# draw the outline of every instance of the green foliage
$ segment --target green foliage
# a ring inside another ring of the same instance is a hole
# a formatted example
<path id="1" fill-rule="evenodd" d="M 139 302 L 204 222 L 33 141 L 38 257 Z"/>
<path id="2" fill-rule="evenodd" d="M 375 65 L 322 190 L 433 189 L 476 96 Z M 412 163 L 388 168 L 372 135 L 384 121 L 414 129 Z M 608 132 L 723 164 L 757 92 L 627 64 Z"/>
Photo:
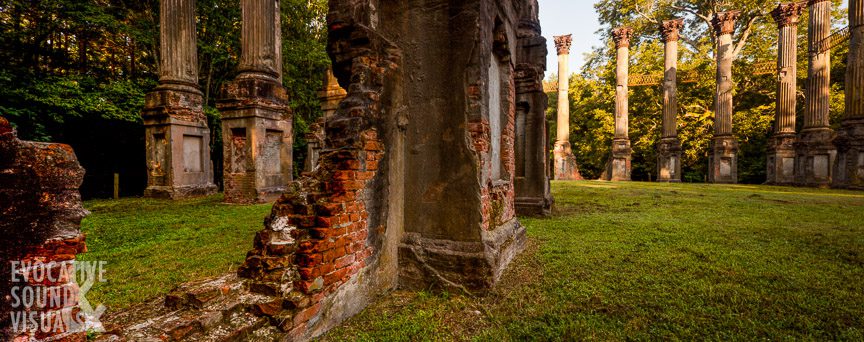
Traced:
<path id="1" fill-rule="evenodd" d="M 748 183 L 760 183 L 765 181 L 765 154 L 774 119 L 776 80 L 772 75 L 752 75 L 754 63 L 776 60 L 777 27 L 769 13 L 777 3 L 752 0 L 713 1 L 633 0 L 601 0 L 595 5 L 602 27 L 600 34 L 608 43 L 595 48 L 588 56 L 581 73 L 571 75 L 571 144 L 584 176 L 597 179 L 603 171 L 610 155 L 614 113 L 615 51 L 610 32 L 615 27 L 627 25 L 635 29 L 631 49 L 630 74 L 658 74 L 663 72 L 663 46 L 659 36 L 659 21 L 677 17 L 686 19 L 680 42 L 679 81 L 685 71 L 702 76 L 694 83 L 679 83 L 679 102 L 678 131 L 684 150 L 682 165 L 685 182 L 700 182 L 705 179 L 708 161 L 708 149 L 713 132 L 715 75 L 714 36 L 708 20 L 718 11 L 741 9 L 742 13 L 733 36 L 740 51 L 733 68 L 736 85 L 734 96 L 735 111 L 733 121 L 734 131 L 742 146 L 739 163 L 739 180 Z M 638 181 L 656 177 L 656 149 L 662 127 L 662 90 L 660 85 L 630 88 L 630 135 L 634 152 L 633 175 Z M 847 46 L 833 50 L 831 118 L 836 125 L 844 113 L 843 87 Z M 802 120 L 807 64 L 807 16 L 806 12 L 799 26 L 799 112 L 799 127 Z M 835 27 L 845 26 L 845 8 L 840 8 L 841 1 L 835 0 Z M 556 116 L 554 99 L 550 106 L 550 116 Z"/>
<path id="2" fill-rule="evenodd" d="M 529 231 L 529 248 L 508 267 L 499 284 L 487 296 L 437 295 L 398 292 L 379 301 L 326 336 L 323 340 L 404 341 L 429 340 L 444 341 L 600 341 L 711 340 L 734 341 L 769 340 L 862 340 L 864 336 L 864 266 L 864 210 L 864 195 L 854 192 L 759 186 L 720 186 L 696 184 L 553 182 L 552 189 L 558 211 L 549 219 L 520 219 Z"/>

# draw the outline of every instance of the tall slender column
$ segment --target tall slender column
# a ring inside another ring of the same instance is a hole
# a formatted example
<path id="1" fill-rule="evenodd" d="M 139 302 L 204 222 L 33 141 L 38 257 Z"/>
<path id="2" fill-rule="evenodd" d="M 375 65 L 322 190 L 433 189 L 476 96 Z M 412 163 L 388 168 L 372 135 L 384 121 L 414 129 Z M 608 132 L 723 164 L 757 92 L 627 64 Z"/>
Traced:
<path id="1" fill-rule="evenodd" d="M 838 153 L 833 184 L 838 187 L 864 189 L 864 0 L 849 0 L 850 43 L 845 82 L 845 88 L 846 114 L 835 142 Z"/>
<path id="2" fill-rule="evenodd" d="M 148 186 L 145 192 L 145 197 L 171 198 L 175 199 L 214 193 L 217 189 L 213 182 L 213 172 L 210 153 L 210 133 L 203 110 L 203 96 L 198 85 L 198 70 L 196 25 L 194 0 L 160 0 L 160 30 L 159 83 L 156 89 L 147 95 L 142 116 L 145 128 L 146 156 L 148 172 Z"/>
<path id="3" fill-rule="evenodd" d="M 241 0 L 242 14 L 241 46 L 242 50 L 237 78 L 223 87 L 217 106 L 222 114 L 225 201 L 231 203 L 269 202 L 276 199 L 285 191 L 292 178 L 292 147 L 293 143 L 292 114 L 288 104 L 287 92 L 282 83 L 282 70 L 280 4 L 279 0 Z"/>
<path id="4" fill-rule="evenodd" d="M 632 152 L 630 144 L 629 133 L 628 93 L 629 73 L 629 53 L 630 41 L 632 34 L 632 29 L 628 27 L 621 27 L 613 30 L 612 34 L 617 50 L 616 85 L 615 112 L 615 129 L 612 150 L 612 159 L 610 165 L 610 170 L 606 170 L 610 180 L 615 181 L 629 181 L 631 178 L 631 156 Z"/>
<path id="5" fill-rule="evenodd" d="M 778 78 L 775 123 L 773 136 L 769 142 L 767 165 L 767 180 L 769 184 L 792 184 L 794 180 L 796 129 L 797 66 L 797 26 L 804 7 L 801 3 L 792 2 L 788 3 L 782 3 L 771 13 L 778 26 L 779 33 L 778 44 Z"/>
<path id="6" fill-rule="evenodd" d="M 572 39 L 572 35 L 555 36 L 554 39 L 558 55 L 558 95 L 557 128 L 556 140 L 554 148 L 555 169 L 554 171 L 555 179 L 560 180 L 576 180 L 581 179 L 577 165 L 573 156 L 569 139 L 569 56 Z"/>
<path id="7" fill-rule="evenodd" d="M 662 137 L 658 149 L 658 171 L 657 180 L 661 182 L 681 182 L 681 168 L 680 164 L 681 146 L 677 133 L 677 115 L 678 111 L 677 92 L 678 44 L 680 30 L 683 26 L 683 19 L 675 19 L 662 22 L 660 29 L 662 39 L 665 45 L 663 96 L 663 106 Z"/>
<path id="8" fill-rule="evenodd" d="M 730 11 L 716 14 L 712 21 L 717 39 L 716 55 L 717 59 L 717 69 L 716 80 L 714 136 L 712 144 L 712 155 L 709 161 L 709 182 L 716 183 L 737 183 L 737 160 L 738 146 L 737 139 L 733 136 L 732 125 L 732 118 L 734 109 L 733 102 L 733 93 L 734 85 L 732 71 L 732 66 L 734 58 L 734 46 L 732 38 L 736 22 L 740 15 L 740 11 Z"/>
<path id="9" fill-rule="evenodd" d="M 808 78 L 806 90 L 806 102 L 803 128 L 799 136 L 796 146 L 797 155 L 795 173 L 796 184 L 810 186 L 827 186 L 832 181 L 832 167 L 837 151 L 831 142 L 834 136 L 834 132 L 829 126 L 830 84 L 830 50 L 822 49 L 820 43 L 831 35 L 831 0 L 810 0 L 808 4 L 810 13 L 808 37 L 809 45 L 809 57 Z"/>

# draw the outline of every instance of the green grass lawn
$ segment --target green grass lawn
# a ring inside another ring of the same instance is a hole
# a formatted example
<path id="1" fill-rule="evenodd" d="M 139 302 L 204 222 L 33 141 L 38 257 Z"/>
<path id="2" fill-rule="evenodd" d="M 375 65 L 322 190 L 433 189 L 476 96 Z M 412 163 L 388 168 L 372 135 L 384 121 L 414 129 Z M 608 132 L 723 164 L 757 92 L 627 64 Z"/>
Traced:
<path id="1" fill-rule="evenodd" d="M 476 298 L 461 295 L 399 292 L 380 301 L 325 338 L 335 340 L 579 340 L 669 340 L 837 339 L 864 340 L 864 193 L 757 186 L 725 186 L 628 183 L 569 182 L 553 184 L 557 213 L 551 219 L 523 219 L 532 241 L 527 251 L 513 264 L 498 288 L 488 296 Z"/>
<path id="2" fill-rule="evenodd" d="M 552 184 L 557 208 L 553 218 L 520 220 L 529 228 L 530 247 L 510 267 L 498 287 L 486 297 L 473 297 L 461 294 L 396 291 L 324 337 L 329 340 L 568 340 L 683 339 L 687 340 L 824 339 L 864 340 L 864 193 L 839 191 L 757 186 L 679 185 L 636 183 L 569 182 Z M 83 221 L 90 251 L 82 259 L 108 261 L 108 283 L 98 285 L 88 296 L 92 304 L 105 303 L 111 311 L 164 294 L 179 283 L 237 270 L 271 205 L 233 206 L 221 204 L 218 197 L 176 202 L 136 199 L 85 202 L 85 206 L 94 213 Z"/>
<path id="3" fill-rule="evenodd" d="M 262 230 L 264 217 L 270 212 L 271 205 L 239 206 L 222 204 L 222 195 L 174 202 L 162 200 L 140 199 L 102 200 L 86 201 L 84 206 L 93 213 L 82 221 L 82 229 L 87 235 L 88 253 L 81 255 L 78 259 L 106 261 L 106 283 L 97 283 L 86 296 L 92 304 L 104 303 L 109 310 L 114 311 L 167 293 L 176 286 L 185 282 L 223 274 L 230 270 L 235 270 L 243 262 L 246 252 L 252 248 L 252 240 L 256 231 Z"/>

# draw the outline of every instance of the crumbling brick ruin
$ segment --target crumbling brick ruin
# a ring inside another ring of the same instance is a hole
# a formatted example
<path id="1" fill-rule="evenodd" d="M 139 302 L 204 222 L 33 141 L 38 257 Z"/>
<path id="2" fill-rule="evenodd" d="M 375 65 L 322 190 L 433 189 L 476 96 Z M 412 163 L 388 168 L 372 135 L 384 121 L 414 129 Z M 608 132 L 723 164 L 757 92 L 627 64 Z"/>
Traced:
<path id="1" fill-rule="evenodd" d="M 6 341 L 26 341 L 30 339 L 54 339 L 60 341 L 86 341 L 86 336 L 81 327 L 63 326 L 59 329 L 46 332 L 29 329 L 15 331 L 12 324 L 10 313 L 31 312 L 41 314 L 53 323 L 60 317 L 75 317 L 80 311 L 78 304 L 78 286 L 70 278 L 58 276 L 69 272 L 77 255 L 86 251 L 84 237 L 80 231 L 80 221 L 87 213 L 83 208 L 78 190 L 83 180 L 84 173 L 71 147 L 67 145 L 31 142 L 18 140 L 16 133 L 5 118 L 0 117 L 0 214 L 0 260 L 2 264 L 0 275 L 1 291 L 3 298 L 0 319 L 3 329 L 0 335 Z M 55 294 L 64 294 L 56 301 L 49 299 L 46 304 L 27 307 L 22 293 L 24 288 Z M 14 266 L 16 270 L 15 281 L 11 272 Z M 45 272 L 52 273 L 53 277 L 42 276 Z M 24 271 L 30 276 L 25 280 Z M 18 288 L 13 294 L 13 286 Z"/>
<path id="2" fill-rule="evenodd" d="M 238 274 L 182 286 L 164 299 L 112 316 L 109 335 L 123 339 L 222 340 L 234 338 L 257 340 L 304 340 L 320 335 L 395 288 L 447 288 L 481 294 L 495 285 L 505 268 L 525 245 L 525 229 L 516 218 L 517 151 L 515 147 L 519 105 L 524 106 L 525 144 L 542 153 L 545 126 L 540 118 L 545 107 L 541 81 L 545 52 L 539 32 L 536 0 L 427 1 L 423 3 L 332 0 L 327 21 L 329 29 L 328 51 L 333 63 L 333 74 L 347 94 L 324 124 L 324 144 L 315 168 L 293 183 L 273 208 Z M 525 170 L 532 169 L 532 211 L 547 211 L 549 202 L 545 157 L 527 158 L 532 152 L 525 152 Z"/>

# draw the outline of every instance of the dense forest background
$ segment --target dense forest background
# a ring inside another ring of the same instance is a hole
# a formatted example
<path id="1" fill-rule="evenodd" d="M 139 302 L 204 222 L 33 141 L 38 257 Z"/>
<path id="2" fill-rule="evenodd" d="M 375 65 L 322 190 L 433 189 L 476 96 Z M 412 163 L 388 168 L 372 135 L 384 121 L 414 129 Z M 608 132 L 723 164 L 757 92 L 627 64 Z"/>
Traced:
<path id="1" fill-rule="evenodd" d="M 614 124 L 615 49 L 611 37 L 611 29 L 625 24 L 634 28 L 634 38 L 631 44 L 630 74 L 655 74 L 663 72 L 663 46 L 659 32 L 660 21 L 675 18 L 685 18 L 685 28 L 681 31 L 679 73 L 692 72 L 702 76 L 694 83 L 679 84 L 679 134 L 684 150 L 682 169 L 684 181 L 701 183 L 707 177 L 708 149 L 713 132 L 715 76 L 715 37 L 708 21 L 717 11 L 742 10 L 733 38 L 740 52 L 734 65 L 735 89 L 733 126 L 740 143 L 739 178 L 743 183 L 763 183 L 766 178 L 766 148 L 774 123 L 776 75 L 753 75 L 754 63 L 776 61 L 778 29 L 770 13 L 777 5 L 776 1 L 753 0 L 600 0 L 595 4 L 602 28 L 598 33 L 608 44 L 596 48 L 588 55 L 582 71 L 570 77 L 571 144 L 585 178 L 599 178 L 610 156 Z M 662 115 L 662 91 L 660 86 L 630 87 L 630 134 L 633 150 L 633 180 L 647 180 L 656 178 L 656 146 L 660 139 Z M 844 112 L 844 83 L 848 45 L 842 45 L 832 51 L 831 122 L 837 125 Z M 798 127 L 803 124 L 804 89 L 807 75 L 807 43 L 808 17 L 806 9 L 799 25 L 798 71 Z M 834 0 L 834 27 L 840 28 L 847 26 L 847 13 L 840 0 Z M 550 96 L 549 116 L 556 117 L 557 97 Z M 555 132 L 553 120 L 551 132 Z"/>
<path id="2" fill-rule="evenodd" d="M 0 0 L 0 114 L 12 121 L 22 139 L 68 143 L 73 146 L 81 163 L 87 171 L 81 194 L 87 198 L 111 196 L 113 186 L 113 173 L 120 173 L 122 195 L 140 195 L 146 186 L 144 131 L 140 115 L 146 93 L 156 87 L 159 46 L 159 0 Z M 317 97 L 329 60 L 325 52 L 326 28 L 323 22 L 327 8 L 326 0 L 282 0 L 284 83 L 289 91 L 294 116 L 295 136 L 303 136 L 309 124 L 321 115 Z M 217 181 L 221 179 L 222 159 L 220 121 L 214 98 L 223 82 L 233 79 L 240 52 L 240 9 L 238 0 L 197 0 L 197 12 L 200 86 L 205 95 L 205 108 L 211 130 L 212 152 Z M 302 139 L 296 139 L 295 150 L 299 156 L 305 155 Z"/>

